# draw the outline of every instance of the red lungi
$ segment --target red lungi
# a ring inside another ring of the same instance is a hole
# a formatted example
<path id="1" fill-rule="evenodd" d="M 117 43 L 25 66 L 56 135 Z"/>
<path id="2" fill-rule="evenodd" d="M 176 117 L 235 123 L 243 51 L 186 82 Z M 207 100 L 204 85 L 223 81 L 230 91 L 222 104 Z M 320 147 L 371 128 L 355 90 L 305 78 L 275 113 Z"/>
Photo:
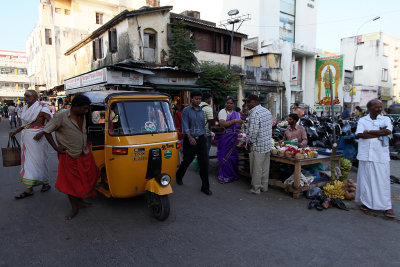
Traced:
<path id="1" fill-rule="evenodd" d="M 58 190 L 69 195 L 77 197 L 90 197 L 96 195 L 95 186 L 97 179 L 100 175 L 100 171 L 96 165 L 92 154 L 89 151 L 88 155 L 81 154 L 78 158 L 74 159 L 66 153 L 64 154 L 58 154 L 59 163 L 58 168 L 58 175 L 57 180 L 55 185 Z"/>

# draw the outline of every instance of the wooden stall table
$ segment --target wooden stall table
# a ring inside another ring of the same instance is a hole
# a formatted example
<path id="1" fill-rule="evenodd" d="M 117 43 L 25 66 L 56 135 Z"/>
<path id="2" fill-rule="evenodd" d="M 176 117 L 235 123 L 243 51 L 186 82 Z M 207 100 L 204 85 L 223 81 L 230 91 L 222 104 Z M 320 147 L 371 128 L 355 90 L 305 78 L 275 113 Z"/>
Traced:
<path id="1" fill-rule="evenodd" d="M 294 165 L 294 181 L 293 185 L 288 185 L 278 180 L 274 179 L 269 179 L 269 185 L 277 186 L 283 188 L 288 191 L 293 193 L 293 198 L 298 199 L 301 192 L 306 191 L 311 188 L 318 187 L 325 185 L 326 181 L 314 184 L 307 186 L 300 186 L 301 166 L 315 164 L 324 162 L 328 162 L 331 160 L 331 156 L 318 155 L 318 158 L 304 159 L 300 160 L 292 158 L 291 159 L 284 157 L 271 154 L 270 160 L 273 161 L 287 164 Z M 334 159 L 340 168 L 340 161 L 341 155 L 337 155 Z"/>

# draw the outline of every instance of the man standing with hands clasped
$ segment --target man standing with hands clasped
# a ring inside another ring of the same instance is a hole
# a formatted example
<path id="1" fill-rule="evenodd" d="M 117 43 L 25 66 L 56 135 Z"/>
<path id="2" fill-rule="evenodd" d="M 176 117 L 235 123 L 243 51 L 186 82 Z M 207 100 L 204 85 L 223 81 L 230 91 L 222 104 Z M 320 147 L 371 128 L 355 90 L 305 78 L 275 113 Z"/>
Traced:
<path id="1" fill-rule="evenodd" d="M 369 114 L 359 119 L 355 137 L 359 138 L 357 159 L 359 160 L 357 179 L 356 201 L 361 204 L 361 210 L 365 211 L 370 210 L 383 210 L 386 217 L 392 218 L 396 217 L 392 209 L 390 183 L 390 165 L 389 142 L 388 135 L 392 133 L 392 128 L 391 120 L 387 117 L 380 115 L 382 111 L 382 104 L 380 100 L 374 99 L 367 103 Z"/>
<path id="2" fill-rule="evenodd" d="M 210 190 L 208 172 L 208 159 L 206 150 L 207 146 L 205 123 L 204 113 L 200 105 L 202 98 L 202 93 L 199 91 L 193 91 L 191 94 L 191 104 L 183 109 L 182 114 L 182 129 L 184 137 L 183 146 L 183 160 L 176 174 L 176 181 L 178 185 L 183 185 L 183 181 L 182 181 L 187 169 L 196 155 L 197 157 L 200 169 L 200 175 L 202 182 L 201 192 L 207 195 L 212 195 L 212 191 Z"/>
<path id="3" fill-rule="evenodd" d="M 268 185 L 270 161 L 270 156 L 272 132 L 272 117 L 270 111 L 260 105 L 259 97 L 253 94 L 248 96 L 246 101 L 249 112 L 246 133 L 247 148 L 250 152 L 250 172 L 252 179 L 251 184 L 252 186 L 248 193 L 257 195 L 268 190 Z"/>

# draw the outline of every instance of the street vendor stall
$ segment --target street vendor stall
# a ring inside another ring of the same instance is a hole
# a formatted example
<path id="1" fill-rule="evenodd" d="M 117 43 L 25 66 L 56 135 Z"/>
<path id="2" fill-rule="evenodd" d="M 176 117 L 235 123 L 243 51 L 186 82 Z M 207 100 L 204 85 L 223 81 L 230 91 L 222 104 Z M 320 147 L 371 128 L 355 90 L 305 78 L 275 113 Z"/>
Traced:
<path id="1" fill-rule="evenodd" d="M 319 155 L 317 151 L 311 148 L 299 148 L 290 141 L 280 143 L 276 143 L 271 149 L 271 154 L 270 158 L 271 162 L 281 163 L 290 165 L 294 167 L 292 182 L 289 182 L 285 177 L 285 182 L 278 179 L 274 179 L 276 173 L 272 168 L 270 171 L 269 185 L 279 186 L 289 192 L 293 193 L 293 198 L 299 198 L 301 192 L 306 191 L 311 188 L 324 186 L 329 181 L 323 181 L 312 183 L 309 181 L 302 181 L 302 174 L 301 172 L 302 166 L 317 164 L 333 160 L 337 162 L 337 166 L 340 167 L 340 163 L 341 155 L 335 156 L 334 157 L 326 155 Z M 245 148 L 246 138 L 245 134 L 241 133 L 238 138 L 237 147 L 239 153 L 240 167 L 240 174 L 244 176 L 250 177 L 249 168 L 249 157 L 247 156 L 248 152 Z"/>
<path id="2" fill-rule="evenodd" d="M 300 185 L 301 169 L 302 166 L 314 164 L 331 161 L 331 156 L 318 155 L 318 158 L 298 159 L 292 158 L 288 158 L 276 155 L 271 155 L 271 161 L 273 161 L 288 164 L 294 166 L 294 182 L 292 185 L 286 184 L 278 180 L 274 179 L 269 179 L 269 185 L 277 186 L 283 188 L 289 192 L 292 192 L 295 199 L 299 198 L 301 192 L 306 191 L 311 188 L 324 186 L 328 182 L 326 181 L 303 186 Z M 334 156 L 334 160 L 338 162 L 339 167 L 341 156 Z"/>

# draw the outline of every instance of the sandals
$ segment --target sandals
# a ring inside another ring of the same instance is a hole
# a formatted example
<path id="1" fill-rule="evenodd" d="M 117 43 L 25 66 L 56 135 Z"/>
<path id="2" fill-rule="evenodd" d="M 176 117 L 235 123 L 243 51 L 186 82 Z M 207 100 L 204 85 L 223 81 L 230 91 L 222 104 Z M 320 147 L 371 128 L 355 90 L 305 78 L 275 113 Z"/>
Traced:
<path id="1" fill-rule="evenodd" d="M 370 209 L 366 206 L 365 205 L 361 205 L 360 208 L 362 211 L 367 211 L 372 210 Z"/>
<path id="2" fill-rule="evenodd" d="M 392 209 L 388 210 L 387 209 L 384 213 L 385 216 L 389 218 L 395 218 L 396 217 Z"/>
<path id="3" fill-rule="evenodd" d="M 44 184 L 43 186 L 42 184 L 41 192 L 45 192 L 49 190 L 50 190 L 51 186 L 48 184 Z"/>
<path id="4" fill-rule="evenodd" d="M 35 194 L 33 193 L 29 193 L 25 191 L 24 192 L 17 196 L 15 196 L 15 199 L 22 199 L 27 197 L 32 196 Z"/>

